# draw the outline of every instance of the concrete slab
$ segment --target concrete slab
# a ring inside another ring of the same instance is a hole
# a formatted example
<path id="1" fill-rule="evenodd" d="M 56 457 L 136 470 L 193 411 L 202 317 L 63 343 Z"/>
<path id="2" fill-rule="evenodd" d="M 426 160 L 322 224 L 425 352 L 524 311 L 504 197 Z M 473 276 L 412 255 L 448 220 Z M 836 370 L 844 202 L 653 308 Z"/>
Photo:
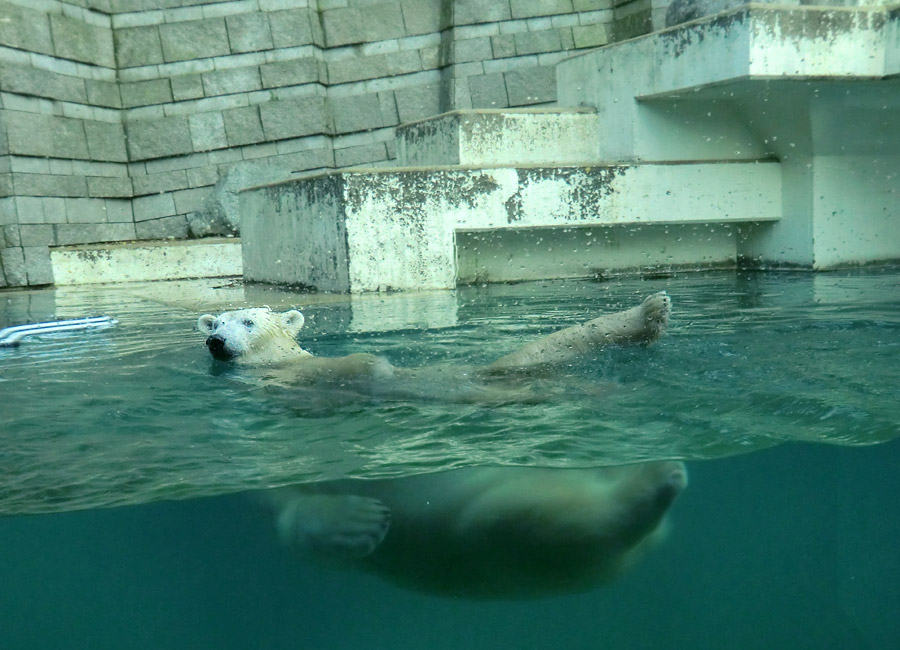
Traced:
<path id="1" fill-rule="evenodd" d="M 140 282 L 189 278 L 223 277 L 241 275 L 241 263 L 240 240 L 233 238 L 212 239 L 149 241 L 56 247 L 51 249 L 50 255 L 54 284 L 59 285 L 68 285 L 125 282 Z"/>
<path id="2" fill-rule="evenodd" d="M 890 7 L 840 8 L 750 5 L 571 58 L 557 66 L 560 103 L 596 108 L 603 131 L 596 157 L 608 161 L 745 160 L 772 157 L 782 163 L 784 220 L 749 235 L 742 241 L 740 255 L 756 264 L 821 269 L 900 258 L 900 183 L 895 170 L 900 169 L 900 12 Z"/>
<path id="3" fill-rule="evenodd" d="M 247 280 L 314 287 L 321 291 L 352 292 L 449 288 L 458 284 L 457 232 L 652 225 L 761 223 L 781 218 L 781 185 L 779 164 L 770 162 L 726 163 L 547 167 L 429 168 L 350 170 L 254 188 L 242 192 L 242 240 L 244 276 Z M 620 264 L 636 268 L 652 263 L 639 248 L 618 255 Z M 571 271 L 550 263 L 539 277 L 571 277 Z M 519 274 L 504 279 L 534 279 L 534 270 L 523 266 Z M 708 250 L 699 247 L 696 262 L 701 265 Z M 607 266 L 599 256 L 593 267 Z"/>
<path id="4" fill-rule="evenodd" d="M 547 109 L 459 110 L 400 126 L 397 130 L 397 153 L 400 166 L 428 166 L 451 165 L 478 166 L 498 165 L 511 166 L 534 164 L 574 164 L 595 162 L 600 136 L 596 113 L 590 109 Z"/>

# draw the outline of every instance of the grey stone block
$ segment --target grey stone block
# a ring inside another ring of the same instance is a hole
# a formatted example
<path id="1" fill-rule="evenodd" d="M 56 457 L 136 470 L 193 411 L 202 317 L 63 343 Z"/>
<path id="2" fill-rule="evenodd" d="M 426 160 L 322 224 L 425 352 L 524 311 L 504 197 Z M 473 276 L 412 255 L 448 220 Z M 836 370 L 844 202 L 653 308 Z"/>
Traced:
<path id="1" fill-rule="evenodd" d="M 258 106 L 250 106 L 223 111 L 223 119 L 228 143 L 231 147 L 261 142 L 266 139 L 260 117 L 260 111 Z"/>
<path id="2" fill-rule="evenodd" d="M 440 84 L 429 84 L 399 89 L 394 91 L 400 123 L 405 123 L 414 121 L 438 114 L 441 110 L 440 101 Z"/>
<path id="3" fill-rule="evenodd" d="M 360 8 L 362 24 L 365 28 L 364 37 L 366 42 L 374 42 L 401 38 L 407 35 L 405 31 L 400 2 L 383 2 Z"/>
<path id="4" fill-rule="evenodd" d="M 594 11 L 612 8 L 614 4 L 613 0 L 573 0 L 573 7 L 575 11 L 580 12 Z"/>
<path id="5" fill-rule="evenodd" d="M 164 24 L 159 26 L 159 30 L 164 59 L 167 62 L 201 59 L 230 54 L 230 50 L 224 18 L 210 18 L 210 19 Z"/>
<path id="6" fill-rule="evenodd" d="M 416 50 L 395 52 L 390 54 L 369 56 L 328 63 L 328 83 L 336 84 L 398 75 L 421 71 L 423 69 L 421 60 Z"/>
<path id="7" fill-rule="evenodd" d="M 106 222 L 105 200 L 97 198 L 71 198 L 66 200 L 66 206 L 67 222 L 71 224 L 78 223 L 102 223 Z"/>
<path id="8" fill-rule="evenodd" d="M 66 176 L 43 174 L 32 174 L 16 173 L 12 175 L 17 195 L 23 196 L 33 196 L 80 197 L 86 195 L 87 187 L 85 178 L 81 176 Z"/>
<path id="9" fill-rule="evenodd" d="M 40 197 L 24 196 L 17 196 L 14 200 L 18 223 L 23 224 L 40 224 L 45 223 L 42 199 Z"/>
<path id="10" fill-rule="evenodd" d="M 124 241 L 136 239 L 135 225 L 131 223 L 105 223 L 101 224 L 63 224 L 56 226 L 56 233 L 57 245 L 71 245 L 89 243 L 117 241 Z"/>
<path id="11" fill-rule="evenodd" d="M 0 86 L 5 92 L 9 92 L 40 97 L 45 97 L 59 100 L 80 103 L 86 103 L 88 99 L 84 79 L 62 75 L 32 67 L 28 67 L 11 64 L 3 64 L 0 68 Z"/>
<path id="12" fill-rule="evenodd" d="M 317 61 L 311 58 L 293 60 L 276 62 L 260 66 L 259 70 L 264 88 L 272 88 L 304 84 L 319 81 Z"/>
<path id="13" fill-rule="evenodd" d="M 201 208 L 204 202 L 212 193 L 212 187 L 187 189 L 174 192 L 173 196 L 175 204 L 176 213 L 180 214 L 184 214 L 197 211 Z"/>
<path id="14" fill-rule="evenodd" d="M 327 107 L 323 97 L 310 97 L 283 101 L 272 102 L 259 106 L 261 122 L 267 140 L 275 140 L 317 134 L 325 134 L 331 131 Z"/>
<path id="15" fill-rule="evenodd" d="M 370 130 L 384 126 L 380 105 L 377 95 L 358 95 L 331 100 L 335 134 L 342 134 Z"/>
<path id="16" fill-rule="evenodd" d="M 360 10 L 353 7 L 345 7 L 320 12 L 322 29 L 324 33 L 326 47 L 333 47 L 364 42 L 368 39 L 364 36 L 365 30 Z"/>
<path id="17" fill-rule="evenodd" d="M 335 149 L 334 153 L 335 159 L 335 165 L 339 168 L 382 162 L 388 159 L 387 150 L 383 141 L 370 144 L 351 147 L 340 149 Z"/>
<path id="18" fill-rule="evenodd" d="M 133 194 L 130 178 L 124 178 L 105 176 L 87 176 L 88 190 L 88 196 L 95 197 L 129 197 Z"/>
<path id="19" fill-rule="evenodd" d="M 128 108 L 168 103 L 172 101 L 173 97 L 169 79 L 163 78 L 151 80 L 119 84 L 123 107 Z"/>
<path id="20" fill-rule="evenodd" d="M 21 247 L 11 247 L 0 250 L 0 262 L 2 266 L 7 286 L 26 286 L 28 282 L 23 251 Z"/>
<path id="21" fill-rule="evenodd" d="M 44 12 L 30 9 L 10 3 L 3 3 L 3 20 L 0 20 L 0 44 L 25 51 L 47 54 L 54 54 L 48 14 Z"/>
<path id="22" fill-rule="evenodd" d="M 29 225 L 19 225 L 20 240 L 23 247 L 38 246 L 47 246 L 56 244 L 55 240 L 54 225 L 50 224 L 29 224 Z"/>
<path id="23" fill-rule="evenodd" d="M 337 61 L 327 63 L 327 75 L 328 83 L 333 85 L 388 76 L 388 63 L 386 57 L 382 55 L 359 57 Z"/>
<path id="24" fill-rule="evenodd" d="M 483 37 L 470 39 L 452 41 L 449 46 L 450 54 L 448 61 L 450 63 L 466 63 L 476 61 L 490 60 L 493 56 L 490 37 Z"/>
<path id="25" fill-rule="evenodd" d="M 139 196 L 151 194 L 157 194 L 188 188 L 187 172 L 184 170 L 173 170 L 167 172 L 137 176 L 132 176 L 132 181 L 135 196 Z"/>
<path id="26" fill-rule="evenodd" d="M 333 151 L 331 147 L 323 147 L 314 149 L 286 154 L 280 155 L 273 159 L 279 165 L 288 168 L 294 172 L 298 172 L 322 169 L 329 169 L 335 166 Z"/>
<path id="27" fill-rule="evenodd" d="M 186 215 L 179 215 L 136 223 L 135 228 L 137 238 L 142 240 L 149 239 L 168 239 L 172 238 L 179 239 L 187 238 L 189 234 Z"/>
<path id="28" fill-rule="evenodd" d="M 191 169 L 186 170 L 188 183 L 189 187 L 196 187 L 212 185 L 216 183 L 218 179 L 218 168 L 215 166 L 204 167 Z"/>
<path id="29" fill-rule="evenodd" d="M 105 203 L 107 218 L 107 222 L 112 223 L 133 223 L 132 203 L 130 200 L 114 199 L 107 199 Z"/>
<path id="30" fill-rule="evenodd" d="M 441 28 L 441 17 L 442 13 L 441 0 L 402 0 L 400 2 L 406 34 L 411 36 L 439 32 Z"/>
<path id="31" fill-rule="evenodd" d="M 97 106 L 113 108 L 121 108 L 122 104 L 119 89 L 119 84 L 112 82 L 96 80 L 84 80 L 86 88 L 88 103 Z"/>
<path id="32" fill-rule="evenodd" d="M 187 116 L 173 116 L 157 120 L 144 120 L 128 122 L 126 128 L 128 150 L 131 160 L 136 161 L 178 155 L 192 152 L 193 148 Z"/>
<path id="33" fill-rule="evenodd" d="M 457 26 L 511 20 L 511 13 L 509 3 L 505 1 L 487 3 L 482 0 L 451 0 L 452 24 Z"/>
<path id="34" fill-rule="evenodd" d="M 399 122 L 399 116 L 395 99 L 394 93 L 390 91 L 377 93 L 382 119 L 384 126 L 396 126 Z"/>
<path id="35" fill-rule="evenodd" d="M 573 39 L 575 48 L 590 48 L 603 46 L 610 42 L 608 25 L 602 23 L 592 24 L 593 25 L 576 26 L 572 28 Z"/>
<path id="36" fill-rule="evenodd" d="M 553 103 L 556 99 L 556 84 L 555 67 L 537 67 L 514 71 L 504 74 L 508 98 L 510 106 L 524 106 L 545 103 Z"/>
<path id="37" fill-rule="evenodd" d="M 87 177 L 88 195 L 91 197 L 131 197 L 133 194 L 132 186 L 130 178 L 115 177 Z"/>
<path id="38" fill-rule="evenodd" d="M 125 68 L 158 64 L 164 61 L 158 27 L 154 25 L 145 26 L 119 29 L 115 29 L 115 51 L 119 68 Z"/>
<path id="39" fill-rule="evenodd" d="M 318 27 L 318 18 L 306 8 L 268 12 L 268 15 L 274 48 L 281 48 L 292 47 L 310 44 L 314 41 L 311 21 L 313 17 Z"/>
<path id="40" fill-rule="evenodd" d="M 231 49 L 232 53 L 240 53 L 273 49 L 273 40 L 268 20 L 265 13 L 249 13 L 225 16 L 226 24 Z"/>
<path id="41" fill-rule="evenodd" d="M 205 95 L 208 97 L 238 93 L 256 91 L 262 87 L 259 70 L 256 66 L 251 67 L 233 68 L 201 74 Z"/>
<path id="42" fill-rule="evenodd" d="M 41 199 L 42 203 L 45 223 L 65 223 L 67 218 L 66 211 L 66 207 L 65 203 L 67 199 L 56 197 L 44 197 Z"/>
<path id="43" fill-rule="evenodd" d="M 132 205 L 135 222 L 150 220 L 177 214 L 172 193 L 158 194 L 138 197 L 134 199 Z"/>
<path id="44" fill-rule="evenodd" d="M 21 247 L 20 226 L 16 225 L 8 225 L 2 227 L 2 237 L 0 237 L 0 248 L 9 247 Z"/>
<path id="45" fill-rule="evenodd" d="M 12 154 L 42 157 L 63 157 L 85 159 L 89 157 L 86 138 L 82 120 L 14 111 L 5 111 L 5 117 L 9 151 Z"/>
<path id="46" fill-rule="evenodd" d="M 471 98 L 472 108 L 505 108 L 510 106 L 503 74 L 498 73 L 468 77 L 468 81 Z"/>
<path id="47" fill-rule="evenodd" d="M 615 20 L 613 26 L 614 36 L 616 41 L 624 40 L 649 33 L 652 29 L 651 16 L 651 10 L 649 4 L 646 9 L 629 14 Z"/>
<path id="48" fill-rule="evenodd" d="M 182 101 L 204 97 L 204 91 L 201 74 L 188 74 L 174 77 L 170 79 L 173 97 L 175 101 Z"/>
<path id="49" fill-rule="evenodd" d="M 497 36 L 491 37 L 492 54 L 492 58 L 496 59 L 512 57 L 516 55 L 515 39 L 515 35 L 511 34 Z"/>
<path id="50" fill-rule="evenodd" d="M 561 50 L 561 43 L 558 30 L 552 29 L 533 32 L 528 32 L 518 33 L 514 35 L 517 56 L 549 52 L 553 52 Z"/>
<path id="51" fill-rule="evenodd" d="M 267 159 L 277 154 L 277 143 L 273 142 L 269 142 L 252 145 L 244 145 L 241 149 L 242 158 L 246 161 L 262 159 Z"/>
<path id="52" fill-rule="evenodd" d="M 0 198 L 0 226 L 4 226 L 18 223 L 17 213 L 15 203 L 15 197 L 8 197 Z"/>
<path id="53" fill-rule="evenodd" d="M 91 25 L 80 20 L 57 14 L 50 13 L 49 17 L 55 52 L 59 56 L 65 58 L 110 68 L 115 68 L 115 63 L 112 30 L 108 28 Z"/>
<path id="54" fill-rule="evenodd" d="M 194 151 L 204 151 L 227 147 L 228 143 L 222 113 L 216 112 L 208 112 L 189 115 L 189 123 Z"/>
<path id="55" fill-rule="evenodd" d="M 53 284 L 53 275 L 50 257 L 49 246 L 41 245 L 36 246 L 28 246 L 22 247 L 28 284 L 34 286 Z"/>
<path id="56" fill-rule="evenodd" d="M 573 10 L 572 0 L 510 0 L 510 6 L 513 19 L 560 14 L 571 13 Z"/>
<path id="57" fill-rule="evenodd" d="M 239 234 L 241 222 L 239 192 L 246 187 L 268 183 L 290 177 L 290 170 L 278 165 L 270 165 L 263 162 L 250 162 L 232 166 L 225 170 L 213 188 L 203 188 L 203 194 L 182 195 L 192 200 L 179 202 L 176 194 L 176 203 L 179 207 L 179 211 L 191 212 L 180 207 L 191 208 L 194 212 L 188 216 L 188 225 L 191 237 Z M 200 196 L 206 196 L 201 202 L 196 201 Z"/>

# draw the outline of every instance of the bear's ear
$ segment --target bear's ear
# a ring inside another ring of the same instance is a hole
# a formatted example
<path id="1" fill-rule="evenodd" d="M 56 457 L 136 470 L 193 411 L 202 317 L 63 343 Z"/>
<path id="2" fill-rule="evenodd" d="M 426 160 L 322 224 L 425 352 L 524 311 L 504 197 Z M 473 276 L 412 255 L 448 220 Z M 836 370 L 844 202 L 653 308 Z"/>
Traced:
<path id="1" fill-rule="evenodd" d="M 292 335 L 296 336 L 296 335 L 304 325 L 305 319 L 301 312 L 295 310 L 291 310 L 281 314 L 282 321 L 285 327 Z"/>
<path id="2" fill-rule="evenodd" d="M 199 317 L 197 323 L 198 330 L 202 333 L 210 336 L 214 330 L 214 325 L 216 317 L 209 314 L 206 314 Z"/>

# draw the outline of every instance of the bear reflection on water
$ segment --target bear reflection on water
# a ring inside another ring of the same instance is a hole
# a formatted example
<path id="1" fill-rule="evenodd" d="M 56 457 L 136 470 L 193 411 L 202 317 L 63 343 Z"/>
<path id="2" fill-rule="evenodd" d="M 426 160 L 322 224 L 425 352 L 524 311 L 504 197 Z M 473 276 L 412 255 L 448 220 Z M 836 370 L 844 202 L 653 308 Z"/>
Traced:
<path id="1" fill-rule="evenodd" d="M 617 577 L 664 536 L 666 512 L 688 481 L 684 465 L 674 460 L 611 468 L 559 469 L 512 467 L 475 467 L 419 476 L 377 481 L 346 480 L 284 488 L 268 492 L 264 500 L 273 508 L 281 539 L 301 554 L 320 561 L 371 571 L 399 584 L 422 591 L 462 597 L 521 598 L 586 590 Z M 296 309 L 279 314 L 266 309 L 246 309 L 199 317 L 198 326 L 214 359 L 259 373 L 261 380 L 289 385 L 324 384 L 347 379 L 397 381 L 414 370 L 394 367 L 387 359 L 366 353 L 337 358 L 315 357 L 296 340 L 305 319 Z M 550 373 L 609 344 L 650 343 L 662 335 L 669 321 L 670 298 L 660 291 L 629 310 L 604 315 L 535 340 L 475 371 L 484 386 L 479 392 L 485 402 L 518 399 L 517 389 L 506 390 L 510 377 L 516 380 Z"/>
<path id="2" fill-rule="evenodd" d="M 449 596 L 481 598 L 525 598 L 584 591 L 616 578 L 665 536 L 667 510 L 688 482 L 685 466 L 676 460 L 592 469 L 556 469 L 513 467 L 475 467 L 419 476 L 377 481 L 349 480 L 277 489 L 267 495 L 275 509 L 280 539 L 306 557 L 330 564 L 368 570 L 407 588 Z"/>

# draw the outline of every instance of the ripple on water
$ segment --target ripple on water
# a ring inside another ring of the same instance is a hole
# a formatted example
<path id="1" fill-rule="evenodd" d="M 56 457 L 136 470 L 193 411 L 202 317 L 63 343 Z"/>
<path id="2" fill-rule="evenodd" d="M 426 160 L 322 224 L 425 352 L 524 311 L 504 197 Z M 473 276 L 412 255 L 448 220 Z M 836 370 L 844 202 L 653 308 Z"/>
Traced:
<path id="1" fill-rule="evenodd" d="M 460 289 L 455 293 L 457 326 L 363 334 L 349 332 L 346 318 L 332 317 L 347 304 L 333 303 L 307 309 L 312 327 L 304 330 L 304 344 L 318 354 L 335 355 L 357 350 L 386 354 L 396 365 L 437 367 L 403 385 L 283 388 L 242 381 L 238 373 L 217 371 L 193 328 L 196 315 L 143 299 L 100 303 L 94 294 L 84 294 L 83 313 L 107 312 L 120 320 L 116 328 L 77 335 L 46 335 L 0 354 L 0 512 L 8 514 L 60 511 L 195 497 L 299 482 L 349 477 L 391 477 L 482 464 L 581 467 L 672 457 L 703 459 L 747 452 L 790 441 L 854 445 L 876 444 L 896 437 L 900 379 L 895 359 L 900 358 L 898 273 L 875 272 L 838 274 L 697 274 L 650 283 L 630 279 L 615 283 L 545 282 Z M 661 287 L 672 294 L 675 309 L 668 335 L 652 347 L 608 348 L 554 380 L 537 381 L 532 390 L 547 398 L 543 403 L 478 405 L 465 398 L 481 390 L 464 369 L 500 356 L 520 343 L 602 312 L 624 308 Z M 15 322 L 18 294 L 10 293 L 0 314 L 0 324 Z"/>

